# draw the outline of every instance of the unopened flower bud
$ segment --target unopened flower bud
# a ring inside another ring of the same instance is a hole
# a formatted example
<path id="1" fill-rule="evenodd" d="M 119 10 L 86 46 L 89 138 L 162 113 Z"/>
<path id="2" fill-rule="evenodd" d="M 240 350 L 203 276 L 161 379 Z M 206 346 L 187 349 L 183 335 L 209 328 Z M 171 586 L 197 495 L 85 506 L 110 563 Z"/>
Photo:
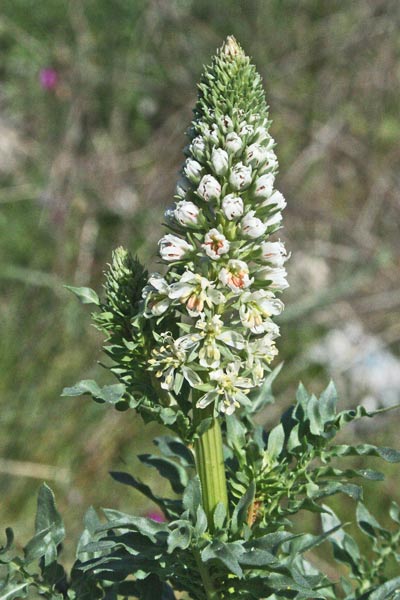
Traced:
<path id="1" fill-rule="evenodd" d="M 242 190 L 246 188 L 251 184 L 252 178 L 252 170 L 251 166 L 247 166 L 240 162 L 233 167 L 233 168 L 230 174 L 230 178 L 229 179 L 230 183 L 235 190 Z"/>
<path id="2" fill-rule="evenodd" d="M 194 249 L 191 244 L 190 244 L 183 239 L 175 235 L 171 234 L 166 234 L 159 242 L 159 252 L 162 259 L 169 262 L 179 260 L 183 258 L 186 254 L 190 252 Z"/>
<path id="3" fill-rule="evenodd" d="M 239 217 L 243 215 L 244 210 L 244 206 L 242 198 L 233 194 L 229 194 L 223 198 L 222 203 L 222 210 L 224 214 L 228 220 L 232 220 Z"/>
<path id="4" fill-rule="evenodd" d="M 198 183 L 203 169 L 200 163 L 195 160 L 191 159 L 187 159 L 184 168 L 184 173 L 187 178 L 194 183 Z"/>
<path id="5" fill-rule="evenodd" d="M 278 209 L 281 210 L 285 208 L 287 203 L 284 197 L 281 192 L 277 191 L 275 191 L 270 197 L 261 204 L 261 206 L 270 206 Z"/>
<path id="6" fill-rule="evenodd" d="M 219 140 L 217 130 L 213 129 L 211 129 L 207 126 L 206 125 L 203 129 L 203 135 L 206 141 L 213 144 L 218 144 Z"/>
<path id="7" fill-rule="evenodd" d="M 197 192 L 203 199 L 207 202 L 218 199 L 221 193 L 221 186 L 219 182 L 211 175 L 208 174 L 203 176 L 198 187 Z"/>
<path id="8" fill-rule="evenodd" d="M 265 222 L 265 224 L 267 228 L 277 225 L 281 222 L 282 218 L 282 214 L 281 212 L 277 212 L 268 218 Z"/>
<path id="9" fill-rule="evenodd" d="M 178 202 L 174 211 L 174 215 L 177 222 L 184 226 L 196 226 L 199 221 L 200 210 L 198 206 L 192 202 L 183 200 L 183 201 Z"/>
<path id="10" fill-rule="evenodd" d="M 255 133 L 257 137 L 257 142 L 261 142 L 268 139 L 273 141 L 273 140 L 269 133 L 267 128 L 263 126 L 260 126 L 256 128 Z"/>
<path id="11" fill-rule="evenodd" d="M 227 253 L 229 250 L 230 245 L 228 241 L 225 236 L 216 229 L 211 229 L 205 236 L 202 246 L 205 252 L 208 256 L 214 260 L 219 260 L 220 256 Z"/>
<path id="12" fill-rule="evenodd" d="M 261 245 L 261 257 L 263 261 L 269 263 L 275 267 L 282 267 L 286 259 L 287 252 L 283 243 L 279 241 L 275 242 L 263 242 Z"/>
<path id="13" fill-rule="evenodd" d="M 244 122 L 241 123 L 240 128 L 240 135 L 242 136 L 246 136 L 251 135 L 254 133 L 254 129 L 253 125 L 250 124 L 244 121 Z"/>
<path id="14" fill-rule="evenodd" d="M 164 213 L 164 218 L 165 222 L 169 225 L 173 225 L 175 222 L 175 205 L 168 206 Z"/>
<path id="15" fill-rule="evenodd" d="M 246 152 L 246 158 L 249 165 L 250 163 L 253 167 L 257 167 L 266 161 L 268 154 L 268 150 L 263 146 L 257 143 L 254 143 L 249 146 Z"/>
<path id="16" fill-rule="evenodd" d="M 219 118 L 217 123 L 214 128 L 220 127 L 224 133 L 233 129 L 233 123 L 231 118 L 227 115 L 224 115 Z"/>
<path id="17" fill-rule="evenodd" d="M 217 175 L 223 175 L 227 172 L 228 168 L 228 155 L 226 151 L 220 148 L 214 148 L 212 152 L 211 159 L 211 164 L 214 171 Z"/>
<path id="18" fill-rule="evenodd" d="M 182 176 L 179 179 L 176 186 L 176 190 L 175 195 L 180 198 L 185 198 L 187 193 L 191 186 L 190 183 L 187 178 Z"/>
<path id="19" fill-rule="evenodd" d="M 193 155 L 196 159 L 201 160 L 204 158 L 206 145 L 203 137 L 202 136 L 198 136 L 193 139 L 193 140 L 190 146 L 190 150 Z"/>
<path id="20" fill-rule="evenodd" d="M 243 145 L 243 144 L 242 140 L 238 134 L 234 132 L 232 132 L 227 134 L 225 144 L 226 149 L 227 149 L 229 153 L 235 154 L 240 151 Z"/>
<path id="21" fill-rule="evenodd" d="M 259 218 L 255 217 L 255 211 L 251 211 L 245 215 L 241 222 L 241 228 L 244 235 L 251 238 L 257 238 L 261 236 L 265 233 L 267 226 Z"/>
<path id="22" fill-rule="evenodd" d="M 274 182 L 274 176 L 271 172 L 267 174 L 263 175 L 256 180 L 255 185 L 254 196 L 257 198 L 268 198 L 272 194 Z"/>
<path id="23" fill-rule="evenodd" d="M 278 268 L 270 267 L 266 267 L 257 272 L 257 278 L 261 280 L 270 282 L 268 287 L 272 290 L 278 290 L 280 291 L 288 287 L 289 285 L 286 278 L 288 273 L 284 267 L 276 267 Z"/>

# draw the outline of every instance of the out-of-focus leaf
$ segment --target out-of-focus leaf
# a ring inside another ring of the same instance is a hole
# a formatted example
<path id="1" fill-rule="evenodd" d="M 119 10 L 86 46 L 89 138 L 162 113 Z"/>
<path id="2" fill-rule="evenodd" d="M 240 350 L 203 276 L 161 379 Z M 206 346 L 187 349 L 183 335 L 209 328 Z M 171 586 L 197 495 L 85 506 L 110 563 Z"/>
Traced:
<path id="1" fill-rule="evenodd" d="M 83 304 L 94 304 L 99 306 L 100 302 L 98 295 L 95 291 L 88 287 L 76 287 L 65 285 L 64 287 L 76 295 Z"/>

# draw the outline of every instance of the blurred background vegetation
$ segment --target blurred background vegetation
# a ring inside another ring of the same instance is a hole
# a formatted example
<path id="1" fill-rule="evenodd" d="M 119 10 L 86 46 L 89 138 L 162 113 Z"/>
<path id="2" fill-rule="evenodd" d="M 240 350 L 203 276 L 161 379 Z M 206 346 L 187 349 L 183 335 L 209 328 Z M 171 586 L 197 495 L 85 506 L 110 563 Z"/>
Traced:
<path id="1" fill-rule="evenodd" d="M 400 3 L 396 0 L 157 0 L 1 0 L 0 21 L 0 524 L 13 524 L 21 541 L 31 532 L 36 489 L 44 478 L 54 488 L 72 538 L 80 529 L 82 516 L 89 503 L 145 513 L 149 508 L 137 494 L 122 489 L 107 476 L 110 469 L 128 469 L 148 478 L 134 457 L 137 452 L 150 450 L 157 428 L 143 425 L 133 412 L 120 413 L 80 399 L 60 399 L 61 388 L 83 378 L 106 379 L 99 365 L 101 338 L 90 324 L 89 312 L 64 290 L 63 283 L 100 289 L 103 270 L 115 245 L 126 245 L 151 266 L 156 266 L 156 242 L 162 234 L 162 214 L 171 201 L 201 69 L 227 34 L 234 34 L 252 57 L 264 79 L 280 164 L 279 187 L 288 200 L 283 236 L 293 255 L 288 265 L 291 288 L 283 295 L 287 308 L 281 320 L 280 356 L 286 363 L 275 386 L 278 402 L 262 417 L 266 424 L 274 423 L 283 407 L 291 402 L 299 378 L 317 393 L 334 377 L 345 406 L 361 401 L 372 407 L 400 401 L 399 247 L 400 99 Z M 397 412 L 347 432 L 352 438 L 399 447 Z M 400 500 L 398 467 L 386 468 L 386 482 L 369 486 L 367 504 L 384 515 L 392 497 Z"/>

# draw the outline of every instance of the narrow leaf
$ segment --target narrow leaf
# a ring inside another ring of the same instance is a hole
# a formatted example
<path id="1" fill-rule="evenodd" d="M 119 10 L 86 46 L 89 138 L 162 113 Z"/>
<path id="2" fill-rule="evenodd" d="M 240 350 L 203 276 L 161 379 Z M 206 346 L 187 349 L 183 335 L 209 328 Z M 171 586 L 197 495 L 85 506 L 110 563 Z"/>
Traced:
<path id="1" fill-rule="evenodd" d="M 100 305 L 100 301 L 98 296 L 95 291 L 88 287 L 76 287 L 65 285 L 64 287 L 76 295 L 83 304 L 94 304 L 98 306 Z"/>

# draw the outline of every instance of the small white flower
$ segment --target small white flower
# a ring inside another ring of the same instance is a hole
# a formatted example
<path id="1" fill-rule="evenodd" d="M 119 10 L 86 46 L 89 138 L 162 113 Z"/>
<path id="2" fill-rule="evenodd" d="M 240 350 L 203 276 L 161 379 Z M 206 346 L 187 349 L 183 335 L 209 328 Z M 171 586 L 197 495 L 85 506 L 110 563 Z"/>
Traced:
<path id="1" fill-rule="evenodd" d="M 257 198 L 268 198 L 272 194 L 275 176 L 271 173 L 263 175 L 256 180 L 255 185 L 254 196 Z"/>
<path id="2" fill-rule="evenodd" d="M 216 229 L 211 229 L 205 236 L 202 246 L 205 252 L 208 256 L 214 260 L 219 260 L 220 256 L 228 252 L 230 247 L 229 241 L 227 240 L 225 236 Z"/>
<path id="3" fill-rule="evenodd" d="M 210 373 L 210 380 L 216 382 L 216 389 L 209 392 L 202 396 L 197 403 L 197 408 L 204 408 L 214 401 L 218 402 L 218 409 L 222 412 L 229 415 L 242 404 L 249 405 L 250 401 L 246 396 L 254 385 L 250 378 L 239 376 L 240 366 L 239 360 L 229 364 L 225 369 L 218 369 Z"/>
<path id="4" fill-rule="evenodd" d="M 255 210 L 248 212 L 243 218 L 241 222 L 241 229 L 244 235 L 250 238 L 257 238 L 263 235 L 266 231 L 267 227 L 259 218 L 255 217 Z"/>
<path id="5" fill-rule="evenodd" d="M 207 202 L 218 199 L 221 193 L 221 186 L 219 182 L 211 175 L 208 174 L 203 176 L 198 187 L 197 192 L 203 199 Z"/>
<path id="6" fill-rule="evenodd" d="M 168 297 L 169 290 L 169 286 L 164 278 L 159 273 L 153 273 L 149 278 L 147 283 L 142 292 L 142 296 L 145 300 L 145 309 L 144 313 L 147 318 L 154 316 L 159 316 L 166 312 L 170 304 L 170 301 Z"/>
<path id="7" fill-rule="evenodd" d="M 252 170 L 251 166 L 247 166 L 240 162 L 235 165 L 231 171 L 229 179 L 230 183 L 235 190 L 242 190 L 246 188 L 251 184 L 252 178 Z"/>
<path id="8" fill-rule="evenodd" d="M 171 234 L 166 234 L 159 242 L 159 252 L 162 259 L 169 262 L 176 261 L 181 259 L 189 252 L 194 250 L 193 246 L 187 242 L 183 239 L 175 235 Z"/>
<path id="9" fill-rule="evenodd" d="M 191 187 L 191 185 L 187 178 L 182 176 L 179 179 L 176 186 L 176 190 L 175 195 L 182 199 L 185 198 L 187 193 Z"/>
<path id="10" fill-rule="evenodd" d="M 264 371 L 272 361 L 278 353 L 273 337 L 268 333 L 262 337 L 257 338 L 253 341 L 249 343 L 246 349 L 247 353 L 246 367 L 250 370 L 255 385 L 259 385 L 262 384 L 264 377 Z"/>
<path id="11" fill-rule="evenodd" d="M 240 293 L 246 288 L 250 286 L 254 279 L 249 277 L 249 266 L 243 261 L 234 259 L 228 260 L 227 266 L 222 268 L 219 274 L 219 279 L 221 283 L 229 287 L 233 292 Z"/>
<path id="12" fill-rule="evenodd" d="M 275 242 L 263 242 L 261 245 L 261 257 L 263 262 L 267 262 L 276 267 L 282 267 L 286 259 L 287 255 L 286 249 L 283 243 L 279 241 Z"/>
<path id="13" fill-rule="evenodd" d="M 180 392 L 184 378 L 194 388 L 203 382 L 197 373 L 196 373 L 185 364 L 186 358 L 186 341 L 183 337 L 174 340 L 170 332 L 162 333 L 159 345 L 152 350 L 152 355 L 148 362 L 148 370 L 155 372 L 155 377 L 159 379 L 161 388 L 170 391 L 174 391 L 176 395 Z"/>
<path id="14" fill-rule="evenodd" d="M 223 295 L 220 291 L 214 289 L 214 285 L 208 279 L 190 271 L 186 271 L 182 276 L 178 282 L 174 283 L 169 286 L 169 298 L 179 300 L 186 305 L 189 315 L 193 317 L 201 315 L 205 305 L 211 308 L 212 304 L 219 304 L 223 303 L 225 299 Z"/>
<path id="15" fill-rule="evenodd" d="M 188 179 L 194 183 L 198 183 L 200 179 L 203 168 L 201 164 L 195 160 L 188 158 L 184 166 L 184 174 Z"/>
<path id="16" fill-rule="evenodd" d="M 254 292 L 244 292 L 240 297 L 240 306 L 239 313 L 242 324 L 256 334 L 262 333 L 268 330 L 269 324 L 268 320 L 271 316 L 280 314 L 284 307 L 282 301 L 276 298 L 273 293 L 265 290 L 261 290 Z"/>
<path id="17" fill-rule="evenodd" d="M 250 145 L 247 149 L 246 153 L 246 157 L 248 164 L 250 164 L 255 168 L 266 162 L 269 152 L 265 147 L 258 143 L 255 143 Z"/>
<path id="18" fill-rule="evenodd" d="M 228 151 L 229 152 L 234 155 L 235 154 L 240 151 L 243 145 L 243 144 L 242 140 L 238 134 L 234 132 L 231 132 L 227 134 L 225 142 L 225 146 Z"/>
<path id="19" fill-rule="evenodd" d="M 223 198 L 222 203 L 222 211 L 229 221 L 237 218 L 243 215 L 244 210 L 244 206 L 242 198 L 233 194 L 229 194 Z"/>
<path id="20" fill-rule="evenodd" d="M 190 146 L 190 150 L 193 155 L 196 159 L 201 160 L 204 158 L 206 146 L 204 139 L 202 136 L 198 136 L 193 139 L 191 144 Z"/>
<path id="21" fill-rule="evenodd" d="M 279 210 L 283 210 L 286 206 L 287 204 L 285 199 L 281 192 L 277 191 L 275 191 L 270 197 L 261 204 L 261 206 L 273 206 L 279 209 Z"/>
<path id="22" fill-rule="evenodd" d="M 197 226 L 199 222 L 200 208 L 192 202 L 183 200 L 183 201 L 178 202 L 174 211 L 174 216 L 176 220 L 180 225 L 187 226 Z"/>
<path id="23" fill-rule="evenodd" d="M 228 153 L 224 150 L 220 148 L 213 148 L 211 156 L 211 164 L 214 171 L 217 175 L 223 175 L 227 172 L 228 168 Z"/>
<path id="24" fill-rule="evenodd" d="M 288 287 L 289 285 L 286 278 L 288 273 L 284 267 L 265 267 L 257 272 L 257 278 L 264 281 L 270 281 L 268 288 L 275 290 L 282 290 Z"/>

